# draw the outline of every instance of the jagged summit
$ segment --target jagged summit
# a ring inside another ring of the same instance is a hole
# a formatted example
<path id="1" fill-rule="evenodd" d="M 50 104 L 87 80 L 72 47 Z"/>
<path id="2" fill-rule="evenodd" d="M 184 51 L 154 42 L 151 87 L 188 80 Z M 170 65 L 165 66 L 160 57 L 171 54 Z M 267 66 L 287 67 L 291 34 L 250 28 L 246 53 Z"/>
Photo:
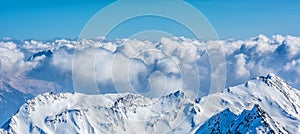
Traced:
<path id="1" fill-rule="evenodd" d="M 274 73 L 270 73 L 264 76 L 260 76 L 252 79 L 255 80 L 265 80 L 263 81 L 268 80 L 273 80 L 277 79 L 283 81 L 281 82 L 286 82 L 284 80 L 275 74 Z"/>
<path id="2" fill-rule="evenodd" d="M 186 98 L 185 94 L 183 90 L 177 90 L 176 92 L 172 93 L 171 93 L 168 95 L 163 97 L 167 97 L 178 98 Z"/>
<path id="3" fill-rule="evenodd" d="M 280 122 L 275 122 L 272 117 L 257 104 L 255 104 L 253 108 L 250 110 L 244 110 L 240 115 L 235 118 L 233 122 L 231 122 L 229 132 L 234 133 L 232 132 L 249 133 L 247 132 L 254 133 L 288 133 L 285 129 L 285 128 L 281 126 Z"/>
<path id="4" fill-rule="evenodd" d="M 265 82 L 270 86 L 274 86 L 279 89 L 284 89 L 284 88 L 288 89 L 292 89 L 293 87 L 290 86 L 285 80 L 278 76 L 274 74 L 269 74 L 264 78 L 262 78 L 264 81 Z"/>
<path id="5" fill-rule="evenodd" d="M 45 132 L 45 133 L 60 132 L 77 132 L 81 133 L 104 132 L 110 132 L 114 133 L 119 132 L 145 132 L 149 131 L 158 132 L 168 132 L 175 128 L 181 129 L 185 126 L 177 126 L 182 123 L 190 123 L 189 119 L 194 117 L 200 108 L 187 100 L 181 99 L 181 101 L 177 101 L 178 97 L 182 96 L 184 92 L 175 92 L 160 99 L 156 98 L 146 98 L 142 96 L 133 94 L 118 94 L 96 95 L 86 95 L 78 93 L 62 93 L 58 94 L 50 93 L 39 95 L 22 106 L 16 115 L 12 117 L 10 121 L 3 128 L 11 132 L 27 132 L 32 133 L 36 132 L 40 133 Z M 139 130 L 131 128 L 134 123 Z M 139 125 L 138 125 L 133 122 L 139 122 Z M 182 116 L 179 118 L 176 116 Z M 188 120 L 183 119 L 188 118 Z M 192 129 L 191 127 L 187 129 Z"/>
<path id="6" fill-rule="evenodd" d="M 300 109 L 300 100 L 299 91 L 289 86 L 285 81 L 273 74 L 272 74 L 252 80 L 244 84 L 229 88 L 227 91 L 208 95 L 200 99 L 196 102 L 185 96 L 184 92 L 180 90 L 165 96 L 158 98 L 149 98 L 139 95 L 127 93 L 125 94 L 112 94 L 86 95 L 79 93 L 61 93 L 57 94 L 51 93 L 46 93 L 38 96 L 31 100 L 27 101 L 3 128 L 0 132 L 19 133 L 166 133 L 170 132 L 181 133 L 200 133 L 205 132 L 212 133 L 216 132 L 225 133 L 229 132 L 233 133 L 237 132 L 244 133 L 297 133 L 300 123 L 300 116 L 298 112 Z"/>
<path id="7" fill-rule="evenodd" d="M 212 117 L 201 126 L 196 132 L 197 134 L 208 133 L 288 133 L 279 123 L 274 121 L 258 104 L 255 104 L 251 110 L 244 110 L 241 114 L 237 115 L 236 115 L 232 112 L 228 108 L 217 114 Z"/>
<path id="8" fill-rule="evenodd" d="M 33 60 L 38 57 L 42 56 L 49 57 L 53 55 L 53 54 L 52 50 L 44 50 L 46 51 L 41 51 L 34 54 L 26 60 L 29 61 Z"/>
<path id="9" fill-rule="evenodd" d="M 265 76 L 260 76 L 259 78 L 268 83 L 273 82 L 274 83 L 287 84 L 288 86 L 288 83 L 280 77 L 272 73 L 270 73 Z"/>
<path id="10" fill-rule="evenodd" d="M 298 90 L 296 89 L 291 86 L 283 79 L 275 74 L 271 73 L 267 74 L 266 76 L 262 76 L 252 79 L 252 81 L 255 81 L 256 80 L 260 82 L 261 81 L 265 83 L 266 84 L 271 87 L 275 87 L 277 89 L 282 91 L 285 90 L 291 90 L 293 93 L 294 91 L 292 90 L 297 90 L 296 91 Z M 252 82 L 250 81 L 249 81 L 245 83 L 245 86 L 247 86 L 249 82 Z"/>
<path id="11" fill-rule="evenodd" d="M 236 115 L 240 115 L 245 109 L 248 110 L 253 108 L 257 104 L 276 122 L 280 122 L 281 126 L 285 128 L 286 131 L 291 132 L 297 132 L 300 124 L 299 120 L 300 118 L 299 112 L 300 108 L 300 91 L 292 87 L 282 79 L 274 74 L 269 74 L 265 76 L 258 77 L 243 84 L 225 89 L 223 92 L 214 94 L 201 98 L 199 104 L 206 107 L 202 107 L 203 115 L 205 118 L 209 118 L 218 113 L 217 111 L 221 111 L 228 108 Z"/>

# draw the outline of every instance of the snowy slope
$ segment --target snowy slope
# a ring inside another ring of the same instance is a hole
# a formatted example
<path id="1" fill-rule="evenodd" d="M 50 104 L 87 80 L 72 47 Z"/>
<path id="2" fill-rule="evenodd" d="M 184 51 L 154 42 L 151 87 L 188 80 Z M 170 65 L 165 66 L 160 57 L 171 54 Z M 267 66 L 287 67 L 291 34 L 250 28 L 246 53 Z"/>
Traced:
<path id="1" fill-rule="evenodd" d="M 251 109 L 257 103 L 263 110 L 267 112 L 270 117 L 281 124 L 287 131 L 292 132 L 297 132 L 300 125 L 300 113 L 299 115 L 300 107 L 300 93 L 298 89 L 293 88 L 287 84 L 284 80 L 273 74 L 270 74 L 265 77 L 263 76 L 252 80 L 242 85 L 237 86 L 225 89 L 222 93 L 218 93 L 210 95 L 206 97 L 201 98 L 200 104 L 203 112 L 201 112 L 202 116 L 201 117 L 203 121 L 218 113 L 224 109 L 228 108 L 234 113 L 238 115 L 245 109 Z"/>
<path id="2" fill-rule="evenodd" d="M 56 84 L 52 82 L 49 82 L 41 80 L 33 79 L 21 76 L 22 75 L 17 75 L 6 77 L 1 76 L 1 73 L 0 76 L 0 125 L 3 125 L 12 115 L 16 113 L 19 108 L 29 99 L 31 99 L 36 95 L 42 93 L 49 92 L 53 92 L 57 91 L 54 89 L 60 89 L 60 87 Z"/>
<path id="3" fill-rule="evenodd" d="M 252 110 L 244 110 L 240 115 L 236 115 L 228 109 L 226 109 L 220 113 L 215 115 L 212 117 L 196 131 L 197 134 L 206 133 L 236 133 L 234 132 L 243 133 L 288 133 L 285 129 L 285 128 L 280 125 L 280 123 L 274 121 L 265 111 L 261 109 L 259 105 L 255 104 Z"/>
<path id="4" fill-rule="evenodd" d="M 1 110 L 0 117 L 0 124 L 2 124 L 8 120 L 18 109 L 20 107 L 26 102 L 26 100 L 33 98 L 33 96 L 32 95 L 23 93 L 19 91 L 13 87 L 8 83 L 1 81 L 0 82 L 0 112 Z"/>
<path id="5" fill-rule="evenodd" d="M 184 93 L 180 92 L 176 92 L 160 99 L 152 99 L 141 97 L 143 96 L 129 94 L 115 95 L 94 95 L 72 94 L 68 93 L 62 94 L 44 94 L 39 96 L 23 105 L 15 116 L 13 116 L 9 123 L 3 127 L 11 132 L 22 133 L 26 132 L 35 133 L 33 132 L 44 133 L 42 132 L 51 133 L 125 133 L 151 132 L 160 133 L 164 133 L 169 132 L 173 129 L 184 132 L 191 131 L 193 126 L 190 121 L 199 110 L 199 108 L 191 101 L 185 98 Z"/>
<path id="6" fill-rule="evenodd" d="M 283 80 L 272 74 L 254 79 L 244 84 L 226 89 L 222 93 L 217 93 L 195 100 L 189 99 L 182 91 L 178 91 L 169 95 L 159 98 L 148 98 L 138 95 L 128 94 L 87 95 L 76 93 L 66 93 L 54 94 L 48 93 L 40 95 L 24 104 L 14 116 L 3 127 L 7 132 L 16 133 L 169 133 L 177 133 L 214 132 L 218 131 L 225 132 L 238 132 L 263 133 L 267 132 L 299 133 L 300 114 L 298 112 L 300 109 L 300 95 L 299 91 L 291 87 Z"/>

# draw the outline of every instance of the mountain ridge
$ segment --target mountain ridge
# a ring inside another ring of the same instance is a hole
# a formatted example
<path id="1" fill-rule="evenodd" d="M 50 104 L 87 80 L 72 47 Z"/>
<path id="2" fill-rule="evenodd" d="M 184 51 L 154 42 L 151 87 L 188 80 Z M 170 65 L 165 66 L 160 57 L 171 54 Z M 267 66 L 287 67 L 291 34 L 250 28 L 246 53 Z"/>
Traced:
<path id="1" fill-rule="evenodd" d="M 231 122 L 230 126 L 216 127 L 222 132 L 248 132 L 277 133 L 295 133 L 299 132 L 298 128 L 300 124 L 299 105 L 296 103 L 300 101 L 299 91 L 291 87 L 282 79 L 273 74 L 268 74 L 270 75 L 258 77 L 244 84 L 229 88 L 219 93 L 212 94 L 197 100 L 193 100 L 186 96 L 182 90 L 159 98 L 149 98 L 139 95 L 126 93 L 119 94 L 86 95 L 78 93 L 61 93 L 57 94 L 51 93 L 46 93 L 38 96 L 31 100 L 27 101 L 3 128 L 0 132 L 17 133 L 23 132 L 34 133 L 49 133 L 66 132 L 89 133 L 124 133 L 147 132 L 167 132 L 182 133 L 217 132 L 209 130 L 217 130 L 214 126 L 221 123 Z M 227 119 L 221 117 L 225 113 Z M 214 123 L 207 125 L 213 119 Z M 291 101 L 288 97 L 294 97 Z"/>
<path id="2" fill-rule="evenodd" d="M 280 123 L 276 122 L 257 104 L 255 104 L 251 110 L 243 110 L 242 114 L 236 115 L 228 109 L 230 108 L 228 108 L 213 116 L 202 125 L 201 126 L 195 133 L 199 134 L 204 133 L 248 133 L 246 132 L 255 133 L 289 133 L 285 128 L 280 125 Z M 251 128 L 246 129 L 244 128 L 249 127 Z"/>

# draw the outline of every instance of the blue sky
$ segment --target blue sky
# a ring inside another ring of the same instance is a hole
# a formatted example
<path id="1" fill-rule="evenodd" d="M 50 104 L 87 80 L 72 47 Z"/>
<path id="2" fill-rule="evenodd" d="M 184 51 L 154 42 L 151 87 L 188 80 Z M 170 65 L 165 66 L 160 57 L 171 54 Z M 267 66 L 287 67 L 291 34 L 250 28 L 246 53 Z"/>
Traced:
<path id="1" fill-rule="evenodd" d="M 0 0 L 0 38 L 9 37 L 20 39 L 49 39 L 57 37 L 66 38 L 74 38 L 78 37 L 82 29 L 89 19 L 100 10 L 115 1 L 109 0 Z M 230 38 L 243 39 L 255 36 L 259 34 L 264 34 L 268 36 L 276 34 L 300 36 L 300 0 L 251 0 L 253 1 L 237 0 L 185 0 L 190 4 L 195 7 L 206 16 L 214 27 L 220 38 L 225 39 Z M 163 30 L 173 32 L 172 34 L 179 36 L 193 36 L 182 28 L 172 31 L 177 25 L 168 21 L 160 20 L 156 21 L 158 25 L 154 26 L 153 22 L 147 18 L 142 21 L 145 26 L 153 28 L 157 28 L 159 25 L 163 25 Z M 133 34 L 139 27 L 133 26 L 135 23 L 128 22 L 127 26 L 121 27 L 119 31 L 122 33 L 128 33 Z M 119 37 L 126 36 L 126 34 L 124 34 Z M 165 7 L 169 9 L 173 7 Z"/>

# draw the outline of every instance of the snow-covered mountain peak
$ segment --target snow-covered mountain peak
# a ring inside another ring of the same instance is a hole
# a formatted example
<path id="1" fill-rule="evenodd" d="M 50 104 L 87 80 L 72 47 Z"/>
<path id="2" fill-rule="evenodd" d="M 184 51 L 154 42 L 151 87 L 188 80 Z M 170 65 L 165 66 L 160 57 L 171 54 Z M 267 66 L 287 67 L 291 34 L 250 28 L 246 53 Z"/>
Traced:
<path id="1" fill-rule="evenodd" d="M 195 132 L 200 134 L 203 133 L 288 133 L 279 123 L 274 121 L 258 104 L 255 104 L 251 110 L 244 110 L 241 114 L 237 115 L 230 111 L 230 109 L 228 108 L 213 116 L 200 127 L 200 128 Z"/>
<path id="2" fill-rule="evenodd" d="M 199 101 L 200 107 L 203 112 L 202 118 L 205 120 L 225 109 L 228 108 L 236 115 L 240 115 L 244 110 L 249 110 L 253 108 L 257 104 L 265 111 L 269 114 L 272 119 L 278 122 L 289 132 L 297 132 L 300 124 L 300 117 L 299 113 L 300 109 L 300 91 L 292 87 L 281 78 L 273 74 L 268 74 L 270 75 L 258 77 L 243 84 L 225 89 L 223 92 L 214 94 L 204 97 Z"/>
<path id="3" fill-rule="evenodd" d="M 292 87 L 284 80 L 278 76 L 274 74 L 268 74 L 268 75 L 264 77 L 264 76 L 259 77 L 267 84 L 267 85 L 272 87 L 273 86 L 278 89 L 282 91 L 286 89 L 287 90 L 291 90 L 289 91 L 293 92 L 293 87 Z"/>
<path id="4" fill-rule="evenodd" d="M 89 133 L 94 132 L 114 132 L 124 132 L 128 133 L 133 132 L 168 132 L 174 129 L 182 129 L 187 126 L 190 126 L 184 130 L 187 131 L 192 131 L 192 126 L 195 127 L 195 122 L 190 122 L 196 114 L 200 112 L 200 108 L 193 103 L 192 101 L 182 98 L 184 93 L 179 91 L 160 98 L 147 98 L 140 95 L 132 94 L 118 94 L 96 95 L 86 95 L 78 93 L 62 93 L 58 94 L 50 93 L 39 95 L 33 99 L 26 102 L 19 110 L 3 127 L 10 132 L 24 133 L 25 132 L 32 133 L 37 132 L 39 133 L 70 132 Z M 138 128 L 138 129 L 131 128 L 134 126 Z M 186 125 L 181 126 L 182 123 Z"/>
<path id="5" fill-rule="evenodd" d="M 251 80 L 244 84 L 229 88 L 223 92 L 211 94 L 200 99 L 196 102 L 187 97 L 183 91 L 178 91 L 159 98 L 149 98 L 139 95 L 126 93 L 122 94 L 110 94 L 86 95 L 79 93 L 61 93 L 57 94 L 51 93 L 46 93 L 38 96 L 24 104 L 14 116 L 3 127 L 7 132 L 24 133 L 166 133 L 170 132 L 175 133 L 186 133 L 217 132 L 224 133 L 228 132 L 255 133 L 297 133 L 300 125 L 300 116 L 298 112 L 300 109 L 300 100 L 299 91 L 289 86 L 284 80 L 273 74 L 268 75 Z"/>
<path id="6" fill-rule="evenodd" d="M 27 61 L 31 61 L 38 57 L 42 56 L 49 57 L 53 55 L 53 51 L 51 50 L 43 50 L 45 51 L 41 51 L 34 54 L 29 58 L 28 57 Z"/>
<path id="7" fill-rule="evenodd" d="M 283 128 L 279 122 L 275 122 L 269 114 L 265 111 L 257 104 L 255 104 L 253 108 L 250 110 L 244 110 L 231 124 L 231 132 L 238 132 L 245 133 L 249 132 L 251 133 L 255 132 L 266 133 L 287 133 L 287 132 L 284 127 Z M 252 127 L 253 128 L 248 128 L 248 127 Z M 253 131 L 248 131 L 251 130 Z"/>
<path id="8" fill-rule="evenodd" d="M 298 114 L 300 111 L 300 94 L 299 90 L 296 89 L 292 87 L 284 80 L 278 76 L 274 74 L 269 74 L 265 77 L 260 77 L 264 83 L 265 82 L 269 87 L 272 87 L 279 91 L 285 98 L 286 101 L 287 99 L 292 106 L 294 110 L 293 111 Z M 269 91 L 272 92 L 274 91 Z"/>
<path id="9" fill-rule="evenodd" d="M 128 94 L 124 95 L 119 97 L 118 96 L 116 100 L 114 100 L 114 103 L 112 107 L 115 108 L 122 108 L 127 110 L 128 108 L 139 107 L 146 107 L 146 106 L 151 104 L 151 99 L 149 98 L 144 97 L 140 95 L 134 94 Z"/>
<path id="10" fill-rule="evenodd" d="M 162 98 L 166 98 L 175 100 L 179 100 L 184 99 L 189 97 L 185 95 L 184 91 L 180 90 L 175 91 L 177 92 L 171 93 L 168 95 L 162 97 Z"/>
<path id="11" fill-rule="evenodd" d="M 278 76 L 272 73 L 270 73 L 265 76 L 260 76 L 259 79 L 260 79 L 268 84 L 271 84 L 268 86 L 272 86 L 272 84 L 278 85 L 278 86 L 280 85 L 285 86 L 289 86 L 287 82 Z"/>
<path id="12" fill-rule="evenodd" d="M 185 94 L 184 91 L 180 90 L 179 90 L 175 92 L 170 94 L 171 95 L 167 95 L 170 97 L 174 97 L 172 96 L 179 98 L 180 97 L 181 98 L 185 98 Z"/>

